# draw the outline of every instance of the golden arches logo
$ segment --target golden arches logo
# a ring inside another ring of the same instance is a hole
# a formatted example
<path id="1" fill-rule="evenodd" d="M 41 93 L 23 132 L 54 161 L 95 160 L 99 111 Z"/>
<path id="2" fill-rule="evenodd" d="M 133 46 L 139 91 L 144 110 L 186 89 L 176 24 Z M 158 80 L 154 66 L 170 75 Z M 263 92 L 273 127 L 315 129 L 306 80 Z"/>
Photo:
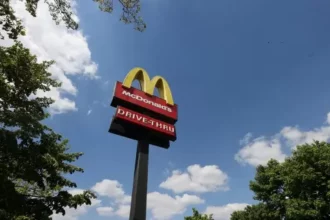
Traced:
<path id="1" fill-rule="evenodd" d="M 134 80 L 138 80 L 140 84 L 141 90 L 150 95 L 153 95 L 154 91 L 154 88 L 157 88 L 159 92 L 160 97 L 164 99 L 168 105 L 174 105 L 174 102 L 170 88 L 167 81 L 162 77 L 161 76 L 157 76 L 153 77 L 150 81 L 150 78 L 147 72 L 142 68 L 133 68 L 126 76 L 122 84 L 125 88 L 130 88 Z"/>

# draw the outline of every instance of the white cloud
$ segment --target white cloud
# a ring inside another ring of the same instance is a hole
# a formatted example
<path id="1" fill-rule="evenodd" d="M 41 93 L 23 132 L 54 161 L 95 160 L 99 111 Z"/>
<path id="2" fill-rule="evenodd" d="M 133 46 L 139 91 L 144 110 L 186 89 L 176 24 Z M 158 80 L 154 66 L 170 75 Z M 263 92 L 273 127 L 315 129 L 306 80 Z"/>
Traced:
<path id="1" fill-rule="evenodd" d="M 91 108 L 89 111 L 88 109 L 87 116 L 91 114 L 92 112 Z"/>
<path id="2" fill-rule="evenodd" d="M 122 184 L 120 184 L 117 180 L 113 180 L 105 179 L 100 182 L 96 183 L 92 188 L 92 190 L 93 190 L 101 196 L 106 196 L 113 199 L 118 203 L 125 203 L 130 202 L 130 197 L 131 196 L 125 195 Z"/>
<path id="3" fill-rule="evenodd" d="M 131 202 L 131 196 L 129 195 L 125 195 L 123 199 L 119 201 L 120 203 L 125 204 L 130 204 Z"/>
<path id="4" fill-rule="evenodd" d="M 55 60 L 56 62 L 49 70 L 52 74 L 53 78 L 58 80 L 62 83 L 62 87 L 59 89 L 53 89 L 46 94 L 55 100 L 55 102 L 50 108 L 50 114 L 59 114 L 77 110 L 77 108 L 74 101 L 64 96 L 69 95 L 77 95 L 77 89 L 67 75 L 83 75 L 92 78 L 96 78 L 97 64 L 91 60 L 91 55 L 86 38 L 83 34 L 81 30 L 75 31 L 67 29 L 64 24 L 56 25 L 49 13 L 47 4 L 42 1 L 38 2 L 37 17 L 33 17 L 26 11 L 24 1 L 16 0 L 11 0 L 11 5 L 19 18 L 21 18 L 26 31 L 26 36 L 21 36 L 19 39 L 25 47 L 29 48 L 33 54 L 37 56 L 39 61 L 50 60 Z M 0 45 L 5 46 L 11 45 L 14 41 L 8 40 L 1 40 Z M 74 12 L 76 12 L 76 3 L 72 0 Z M 74 15 L 77 21 L 79 21 L 78 15 Z M 36 95 L 44 95 L 43 93 L 39 93 Z"/>
<path id="5" fill-rule="evenodd" d="M 187 206 L 199 204 L 204 203 L 204 200 L 203 200 L 197 196 L 185 194 L 181 196 L 177 196 L 173 197 L 167 194 L 162 194 L 158 192 L 152 192 L 147 194 L 147 207 L 151 212 L 153 219 L 158 220 L 163 220 L 172 219 L 173 216 L 181 214 L 186 211 Z M 122 203 L 117 206 L 117 209 L 111 214 L 113 214 L 122 218 L 127 219 L 129 218 L 130 210 L 130 205 Z"/>
<path id="6" fill-rule="evenodd" d="M 96 209 L 97 213 L 101 216 L 118 216 L 122 218 L 128 219 L 129 218 L 130 210 L 130 205 L 119 205 L 116 211 L 113 207 L 99 207 Z"/>
<path id="7" fill-rule="evenodd" d="M 172 219 L 173 216 L 181 214 L 185 212 L 188 205 L 195 205 L 204 203 L 205 201 L 198 197 L 199 196 L 185 194 L 181 196 L 178 196 L 172 197 L 167 194 L 162 194 L 158 192 L 153 192 L 148 194 L 147 203 L 148 209 L 150 209 L 153 216 L 153 219 L 162 220 Z"/>
<path id="8" fill-rule="evenodd" d="M 264 165 L 272 158 L 273 158 L 281 162 L 285 159 L 286 155 L 283 153 L 282 148 L 285 145 L 292 149 L 295 149 L 297 145 L 301 145 L 307 143 L 311 143 L 314 141 L 330 141 L 330 113 L 328 113 L 326 119 L 327 125 L 307 131 L 303 131 L 297 126 L 293 127 L 289 126 L 284 127 L 281 131 L 274 135 L 273 138 L 260 137 L 255 139 L 251 141 L 251 137 L 250 133 L 242 139 L 245 140 L 239 142 L 244 145 L 235 156 L 235 160 L 242 164 L 248 164 L 254 166 L 260 165 Z"/>
<path id="9" fill-rule="evenodd" d="M 130 205 L 120 205 L 116 212 L 116 215 L 123 218 L 127 219 L 129 218 L 130 210 Z"/>
<path id="10" fill-rule="evenodd" d="M 324 127 L 316 128 L 316 129 L 309 131 L 302 131 L 297 127 L 285 127 L 282 129 L 280 133 L 285 139 L 290 146 L 290 147 L 294 148 L 298 145 L 304 144 L 307 143 L 311 143 L 315 140 L 320 141 L 328 141 L 330 137 L 330 126 L 326 126 Z"/>
<path id="11" fill-rule="evenodd" d="M 240 145 L 245 145 L 249 143 L 252 137 L 252 133 L 248 133 L 243 137 L 244 138 L 240 140 Z"/>
<path id="12" fill-rule="evenodd" d="M 174 191 L 175 193 L 192 192 L 204 193 L 205 192 L 212 192 L 220 190 L 229 190 L 227 185 L 228 181 L 228 175 L 222 171 L 215 165 L 210 165 L 202 167 L 197 164 L 188 167 L 186 172 L 182 173 L 181 171 L 175 170 L 172 172 L 172 176 L 168 177 L 165 181 L 160 184 L 160 187 L 166 189 Z"/>
<path id="13" fill-rule="evenodd" d="M 163 175 L 167 177 L 167 175 L 168 177 L 171 173 L 170 169 L 172 169 L 176 166 L 175 165 L 172 161 L 169 161 L 166 168 L 164 169 L 163 174 Z"/>
<path id="14" fill-rule="evenodd" d="M 100 182 L 96 183 L 92 188 L 92 190 L 96 192 L 98 195 L 107 197 L 112 199 L 115 203 L 116 208 L 110 207 L 98 207 L 97 212 L 102 216 L 108 216 L 115 215 L 124 218 L 128 218 L 130 209 L 131 196 L 126 194 L 125 193 L 122 184 L 121 184 L 116 180 L 105 179 Z"/>
<path id="15" fill-rule="evenodd" d="M 130 205 L 127 205 L 121 204 L 117 207 L 116 211 L 113 207 L 99 207 L 96 209 L 97 213 L 101 216 L 116 216 L 127 219 L 129 218 L 130 210 Z"/>
<path id="16" fill-rule="evenodd" d="M 96 210 L 99 215 L 102 216 L 113 216 L 114 214 L 114 209 L 111 207 L 98 207 Z"/>
<path id="17" fill-rule="evenodd" d="M 79 189 L 75 188 L 76 189 L 72 189 L 68 191 L 71 195 L 75 196 L 76 195 L 81 194 L 85 191 L 83 189 Z"/>
<path id="18" fill-rule="evenodd" d="M 165 176 L 169 176 L 170 174 L 170 170 L 167 168 L 165 168 L 163 172 L 164 177 Z"/>
<path id="19" fill-rule="evenodd" d="M 279 140 L 275 138 L 271 140 L 267 140 L 266 138 L 262 137 L 260 137 L 248 143 L 241 149 L 239 151 L 235 156 L 235 160 L 244 165 L 249 164 L 253 166 L 261 165 L 265 165 L 271 158 L 275 159 L 279 161 L 284 161 L 284 160 L 286 156 L 281 150 L 281 145 Z"/>
<path id="20" fill-rule="evenodd" d="M 330 111 L 327 115 L 327 121 L 326 119 L 327 124 L 330 124 Z"/>
<path id="21" fill-rule="evenodd" d="M 170 219 L 175 215 L 184 213 L 189 205 L 194 205 L 204 203 L 204 200 L 203 200 L 197 196 L 185 194 L 181 196 L 177 196 L 173 197 L 167 194 L 162 194 L 158 192 L 152 192 L 147 194 L 147 207 L 151 212 L 153 219 L 161 220 Z M 99 196 L 104 196 L 112 199 L 114 202 L 111 206 L 107 206 L 99 207 L 96 210 L 100 216 L 117 216 L 125 219 L 129 219 L 131 196 L 124 192 L 122 184 L 121 184 L 116 180 L 105 179 L 95 184 L 92 188 Z"/>
<path id="22" fill-rule="evenodd" d="M 222 206 L 208 206 L 205 211 L 206 214 L 213 214 L 213 218 L 216 220 L 229 220 L 231 215 L 234 211 L 242 210 L 249 204 L 243 203 L 232 203 Z"/>
<path id="23" fill-rule="evenodd" d="M 91 205 L 86 205 L 78 206 L 77 209 L 65 207 L 65 213 L 64 217 L 62 214 L 53 214 L 52 217 L 53 220 L 78 220 L 79 216 L 81 216 L 87 213 L 90 208 L 97 206 L 101 203 L 101 200 L 96 199 L 92 199 L 91 201 Z M 79 189 L 74 189 L 69 191 L 69 193 L 73 195 L 80 194 L 85 190 Z"/>
<path id="24" fill-rule="evenodd" d="M 55 88 L 51 88 L 51 90 L 47 92 L 39 91 L 37 92 L 37 96 L 41 96 L 40 97 L 46 96 L 51 98 L 56 101 L 51 105 L 49 110 L 50 114 L 54 115 L 56 114 L 60 114 L 71 111 L 76 111 L 78 110 L 76 106 L 75 102 L 65 97 L 62 97 L 60 90 Z"/>

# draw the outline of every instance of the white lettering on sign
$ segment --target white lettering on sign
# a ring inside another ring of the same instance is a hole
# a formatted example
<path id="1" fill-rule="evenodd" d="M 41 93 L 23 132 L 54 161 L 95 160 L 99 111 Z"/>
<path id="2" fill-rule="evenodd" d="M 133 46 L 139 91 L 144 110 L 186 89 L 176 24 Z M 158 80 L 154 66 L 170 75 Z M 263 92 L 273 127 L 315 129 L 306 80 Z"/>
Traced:
<path id="1" fill-rule="evenodd" d="M 125 111 L 122 109 L 118 108 L 117 113 L 117 114 L 124 115 L 125 115 Z"/>
<path id="2" fill-rule="evenodd" d="M 172 132 L 173 134 L 175 131 L 173 126 L 170 126 L 166 124 L 160 123 L 162 122 L 155 121 L 146 117 L 139 115 L 136 114 L 128 111 L 126 111 L 120 108 L 117 109 L 117 114 L 127 117 L 146 124 L 151 124 L 151 125 L 163 130 Z"/>
<path id="3" fill-rule="evenodd" d="M 144 98 L 138 95 L 136 95 L 124 90 L 122 93 L 123 95 L 128 96 L 139 101 L 141 101 L 147 104 L 148 104 L 152 105 L 158 108 L 160 108 L 169 112 L 172 112 L 172 109 L 167 106 L 157 103 L 154 102 L 150 100 Z"/>

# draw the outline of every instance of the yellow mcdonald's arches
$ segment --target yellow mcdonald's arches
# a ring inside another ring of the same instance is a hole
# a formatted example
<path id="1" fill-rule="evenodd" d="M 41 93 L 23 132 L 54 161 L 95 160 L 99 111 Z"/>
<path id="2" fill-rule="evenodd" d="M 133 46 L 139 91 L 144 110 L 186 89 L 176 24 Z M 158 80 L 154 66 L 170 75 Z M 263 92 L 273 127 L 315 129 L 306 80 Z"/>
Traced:
<path id="1" fill-rule="evenodd" d="M 161 76 L 157 76 L 153 77 L 150 81 L 150 78 L 147 72 L 142 68 L 136 67 L 138 68 L 133 68 L 126 76 L 122 84 L 125 88 L 130 88 L 134 80 L 138 80 L 140 84 L 141 90 L 147 93 L 148 94 L 153 95 L 154 90 L 155 86 L 159 91 L 159 95 L 170 105 L 174 105 L 174 102 L 170 88 L 167 81 L 162 77 Z"/>

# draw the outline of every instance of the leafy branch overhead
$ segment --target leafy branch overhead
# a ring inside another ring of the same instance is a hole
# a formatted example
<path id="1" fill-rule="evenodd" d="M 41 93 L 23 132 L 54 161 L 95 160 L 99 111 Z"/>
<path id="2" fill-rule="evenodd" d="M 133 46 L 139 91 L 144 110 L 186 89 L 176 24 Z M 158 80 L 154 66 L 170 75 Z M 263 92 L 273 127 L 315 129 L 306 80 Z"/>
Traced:
<path id="1" fill-rule="evenodd" d="M 51 74 L 46 70 L 54 63 L 50 61 L 38 62 L 36 56 L 31 55 L 28 49 L 24 48 L 21 43 L 17 43 L 11 47 L 0 47 L 0 220 L 16 220 L 20 219 L 31 220 L 48 220 L 53 213 L 65 213 L 64 207 L 74 208 L 83 204 L 91 204 L 91 199 L 96 197 L 90 190 L 77 195 L 70 194 L 66 189 L 78 186 L 63 175 L 84 171 L 83 169 L 71 164 L 80 157 L 83 153 L 68 153 L 68 141 L 41 122 L 49 116 L 45 110 L 53 103 L 52 99 L 45 97 L 36 97 L 36 91 L 48 91 L 53 87 L 61 86 L 58 82 L 50 78 Z"/>
<path id="2" fill-rule="evenodd" d="M 20 19 L 15 15 L 14 11 L 10 5 L 10 0 L 0 0 L 0 25 L 2 26 L 2 30 L 7 33 L 9 38 L 13 39 L 17 39 L 18 35 L 25 35 L 24 28 Z M 78 29 L 78 23 L 74 19 L 74 15 L 72 9 L 71 0 L 59 0 L 55 1 L 49 0 L 44 0 L 49 7 L 49 11 L 54 21 L 58 24 L 61 22 L 64 22 L 67 28 L 75 30 Z M 122 7 L 122 14 L 120 20 L 127 24 L 134 24 L 135 29 L 141 32 L 145 30 L 146 26 L 143 20 L 139 15 L 141 9 L 141 5 L 140 0 L 118 0 L 118 1 Z M 114 4 L 113 5 L 113 0 L 93 0 L 98 3 L 100 10 L 105 12 L 112 13 Z M 36 17 L 37 13 L 37 8 L 39 0 L 24 0 L 26 7 L 26 9 L 32 16 Z M 3 40 L 4 37 L 3 32 L 0 32 L 0 36 Z"/>
<path id="3" fill-rule="evenodd" d="M 145 22 L 143 20 L 139 15 L 141 8 L 141 4 L 140 0 L 118 0 L 122 7 L 122 14 L 120 20 L 122 21 L 126 24 L 134 24 L 134 28 L 139 31 L 141 32 L 145 30 L 146 26 Z M 100 10 L 106 12 L 111 13 L 113 10 L 113 0 L 93 0 L 99 4 L 99 6 Z"/>

